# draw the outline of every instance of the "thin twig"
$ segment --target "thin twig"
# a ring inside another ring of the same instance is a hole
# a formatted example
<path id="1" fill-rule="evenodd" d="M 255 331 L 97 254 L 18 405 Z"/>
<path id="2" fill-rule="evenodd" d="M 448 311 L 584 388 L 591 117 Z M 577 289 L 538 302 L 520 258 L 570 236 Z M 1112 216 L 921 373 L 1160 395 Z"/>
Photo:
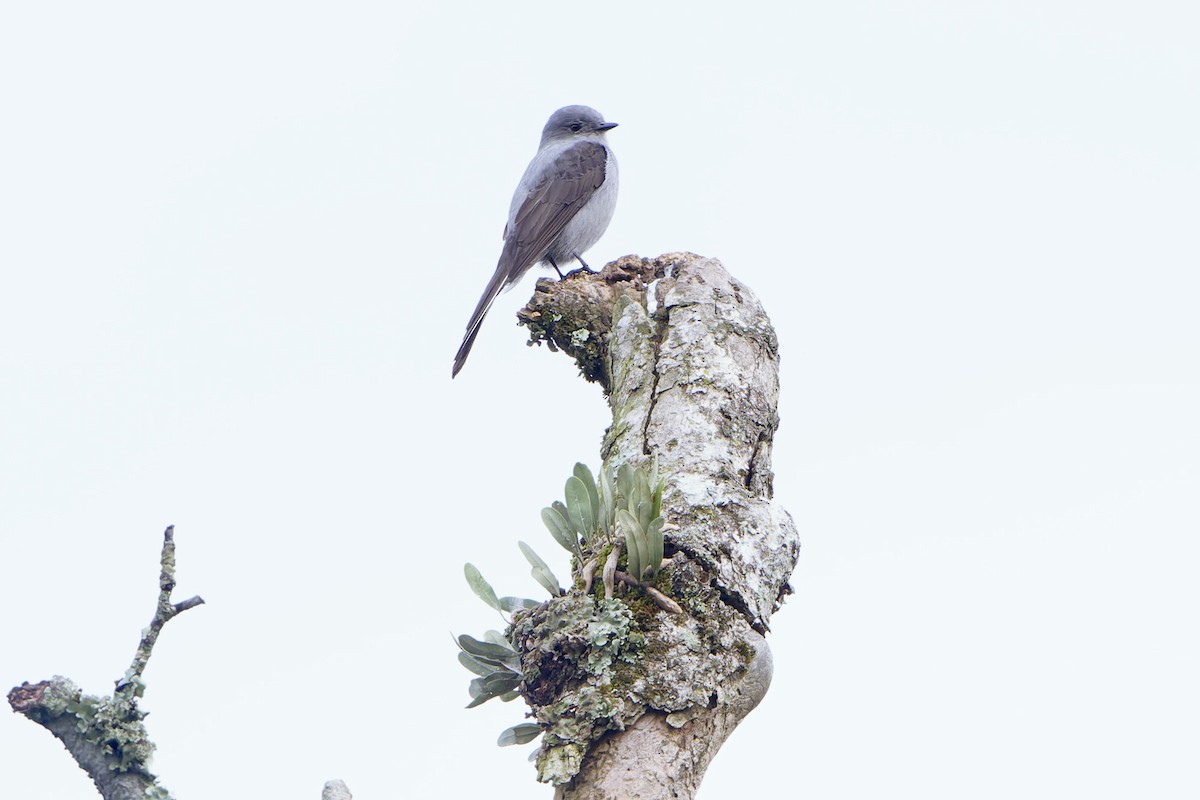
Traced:
<path id="1" fill-rule="evenodd" d="M 161 568 L 159 584 L 160 590 L 155 614 L 149 626 L 143 630 L 141 639 L 130 667 L 116 685 L 117 693 L 141 697 L 143 685 L 141 678 L 159 634 L 166 622 L 184 611 L 204 603 L 202 597 L 196 596 L 176 604 L 171 604 L 171 595 L 175 587 L 175 559 L 174 526 L 170 525 L 164 531 L 164 543 L 160 560 Z"/>

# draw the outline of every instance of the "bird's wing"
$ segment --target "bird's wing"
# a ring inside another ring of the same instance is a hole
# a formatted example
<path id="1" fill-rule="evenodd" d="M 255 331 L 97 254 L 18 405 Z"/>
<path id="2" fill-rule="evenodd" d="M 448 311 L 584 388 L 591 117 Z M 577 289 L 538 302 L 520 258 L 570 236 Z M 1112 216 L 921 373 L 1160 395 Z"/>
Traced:
<path id="1" fill-rule="evenodd" d="M 606 175 L 607 151 L 602 144 L 586 141 L 572 145 L 557 157 L 540 182 L 531 190 L 518 209 L 509 230 L 501 261 L 507 265 L 508 279 L 515 280 L 542 258 L 570 221 L 604 183 Z"/>
<path id="2" fill-rule="evenodd" d="M 464 338 L 455 358 L 452 375 L 457 375 L 467 358 L 483 320 L 493 301 L 507 284 L 514 282 L 543 257 L 565 227 L 604 182 L 606 177 L 607 149 L 597 142 L 578 142 L 558 155 L 539 183 L 526 196 L 505 233 L 506 240 L 496 271 L 485 290 L 468 324 Z"/>

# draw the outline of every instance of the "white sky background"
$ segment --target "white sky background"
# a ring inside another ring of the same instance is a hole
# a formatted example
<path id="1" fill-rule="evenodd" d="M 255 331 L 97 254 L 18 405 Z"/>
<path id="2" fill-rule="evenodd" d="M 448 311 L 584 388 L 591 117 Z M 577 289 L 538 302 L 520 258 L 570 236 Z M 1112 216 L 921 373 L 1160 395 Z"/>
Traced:
<path id="1" fill-rule="evenodd" d="M 95 694 L 111 691 L 154 608 L 161 529 L 177 525 L 179 599 L 200 593 L 209 603 L 169 624 L 150 663 L 145 707 L 163 781 L 181 800 L 218 797 L 316 798 L 325 779 L 343 777 L 358 798 L 550 797 L 519 748 L 496 748 L 495 736 L 522 717 L 519 703 L 466 711 L 468 674 L 456 664 L 450 631 L 478 634 L 500 621 L 467 590 L 461 564 L 473 561 L 503 594 L 539 595 L 515 541 L 526 539 L 564 575 L 567 560 L 538 520 L 578 459 L 596 467 L 607 409 L 565 356 L 527 347 L 511 316 L 533 289 L 533 275 L 498 301 L 460 378 L 448 378 L 465 322 L 494 266 L 510 196 L 550 111 L 569 102 L 593 105 L 610 118 L 623 181 L 616 219 L 588 260 L 688 250 L 719 258 L 762 299 L 781 336 L 783 393 L 775 458 L 777 499 L 795 516 L 804 541 L 792 599 L 774 619 L 775 685 L 710 767 L 701 799 L 770 795 L 812 798 L 1195 798 L 1200 714 L 1197 565 L 1200 554 L 1200 236 L 1200 14 L 1193 3 L 780 3 L 736 10 L 728 3 L 507 4 L 10 3 L 0 24 L 0 689 L 64 673 Z M 94 798 L 92 786 L 45 730 L 0 712 L 0 773 L 6 798 Z"/>

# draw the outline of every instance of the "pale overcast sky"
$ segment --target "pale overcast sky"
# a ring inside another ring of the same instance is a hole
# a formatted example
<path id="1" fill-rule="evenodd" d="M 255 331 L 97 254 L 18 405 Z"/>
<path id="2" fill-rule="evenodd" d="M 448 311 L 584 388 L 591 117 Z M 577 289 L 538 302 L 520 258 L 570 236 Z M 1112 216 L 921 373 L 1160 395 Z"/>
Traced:
<path id="1" fill-rule="evenodd" d="M 465 711 L 469 674 L 457 666 L 449 632 L 480 633 L 498 621 L 463 582 L 462 562 L 475 562 L 502 594 L 538 594 L 515 542 L 526 539 L 565 574 L 566 561 L 538 520 L 577 460 L 596 466 L 607 408 L 565 356 L 527 347 L 511 316 L 531 294 L 535 273 L 497 302 L 460 377 L 448 377 L 464 325 L 495 264 L 510 196 L 551 110 L 569 103 L 591 104 L 612 120 L 622 183 L 616 218 L 588 260 L 688 250 L 716 258 L 760 296 L 781 337 L 783 392 L 775 457 L 777 499 L 794 515 L 804 543 L 790 601 L 774 619 L 775 685 L 710 767 L 701 800 L 762 796 L 810 798 L 1196 798 L 1199 743 L 1200 245 L 1200 12 L 1188 2 L 486 3 L 156 2 L 10 4 L 0 16 L 0 624 L 0 689 L 62 673 L 96 694 L 112 690 L 154 608 L 161 529 L 177 525 L 180 594 L 209 601 L 169 624 L 148 668 L 147 720 L 164 784 L 181 800 L 222 797 L 316 798 L 325 779 L 344 778 L 357 798 L 550 797 L 519 748 L 496 748 L 496 735 L 523 717 L 518 703 Z M 88 800 L 92 786 L 48 733 L 17 715 L 0 714 L 0 777 L 6 798 Z"/>

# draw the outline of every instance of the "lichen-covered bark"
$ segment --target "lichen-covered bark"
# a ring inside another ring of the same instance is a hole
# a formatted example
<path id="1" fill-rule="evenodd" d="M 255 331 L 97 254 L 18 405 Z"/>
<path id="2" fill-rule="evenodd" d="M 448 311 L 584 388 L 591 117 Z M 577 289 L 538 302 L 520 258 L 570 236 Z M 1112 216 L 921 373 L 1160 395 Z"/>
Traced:
<path id="1" fill-rule="evenodd" d="M 24 683 L 8 692 L 8 701 L 12 709 L 44 727 L 60 740 L 77 763 L 91 778 L 104 800 L 170 800 L 170 795 L 148 767 L 155 748 L 147 735 L 138 701 L 145 687 L 142 676 L 162 627 L 177 615 L 204 602 L 199 596 L 177 603 L 170 602 L 175 585 L 175 546 L 173 525 L 165 529 L 160 560 L 159 594 L 155 614 L 149 626 L 143 630 L 132 664 L 118 682 L 112 696 L 98 697 L 84 694 L 73 682 L 60 676 L 36 684 Z"/>
<path id="2" fill-rule="evenodd" d="M 606 470 L 624 463 L 645 464 L 654 456 L 666 481 L 662 512 L 669 525 L 666 553 L 671 560 L 656 584 L 683 606 L 684 614 L 671 614 L 638 599 L 636 590 L 620 597 L 632 608 L 627 632 L 604 641 L 612 658 L 598 670 L 580 666 L 591 646 L 588 638 L 604 601 L 574 593 L 517 619 L 512 636 L 522 653 L 528 701 L 548 731 L 539 758 L 539 778 L 557 784 L 557 799 L 692 798 L 709 762 L 735 726 L 763 696 L 770 679 L 770 653 L 763 635 L 788 586 L 799 552 L 798 534 L 789 515 L 772 503 L 771 447 L 778 424 L 778 342 L 764 310 L 748 288 L 731 277 L 718 261 L 680 252 L 651 259 L 624 257 L 596 274 L 576 272 L 559 282 L 539 281 L 533 300 L 520 315 L 535 341 L 543 341 L 574 356 L 585 378 L 602 384 L 614 417 L 602 447 Z"/>
<path id="3" fill-rule="evenodd" d="M 92 780 L 105 800 L 146 800 L 151 797 L 169 800 L 169 796 L 146 766 L 155 748 L 147 737 L 142 721 L 144 714 L 127 699 L 119 695 L 102 698 L 84 694 L 72 681 L 56 675 L 52 680 L 32 684 L 26 683 L 12 689 L 7 697 L 12 709 L 44 727 L 58 738 Z"/>

